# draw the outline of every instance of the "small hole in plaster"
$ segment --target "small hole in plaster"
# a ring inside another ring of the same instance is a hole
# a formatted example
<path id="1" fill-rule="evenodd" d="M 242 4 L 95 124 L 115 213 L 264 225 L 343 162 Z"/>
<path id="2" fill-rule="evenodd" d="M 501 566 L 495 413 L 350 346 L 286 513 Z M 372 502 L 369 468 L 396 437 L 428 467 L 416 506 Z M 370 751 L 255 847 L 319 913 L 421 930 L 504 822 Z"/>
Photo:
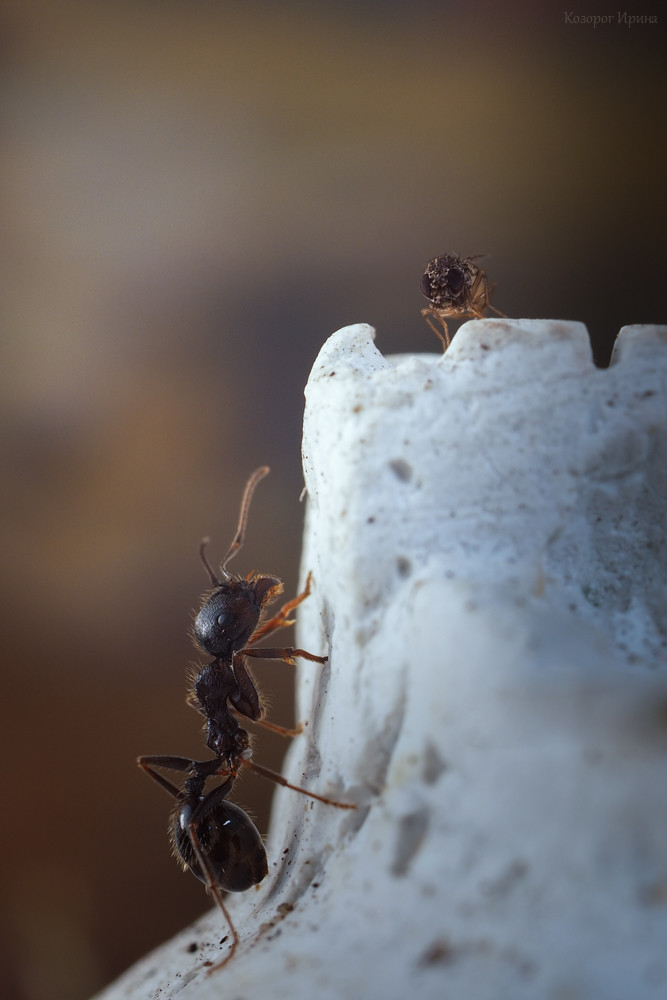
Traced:
<path id="1" fill-rule="evenodd" d="M 427 741 L 424 750 L 422 766 L 422 773 L 423 779 L 426 784 L 433 784 L 437 781 L 441 774 L 447 770 L 447 765 L 440 755 L 437 748 L 431 741 Z"/>
<path id="2" fill-rule="evenodd" d="M 495 878 L 483 880 L 480 887 L 483 893 L 488 896 L 501 897 L 509 894 L 514 888 L 517 883 L 526 878 L 528 874 L 529 870 L 527 863 L 520 859 L 517 859 L 512 862 Z"/>
<path id="3" fill-rule="evenodd" d="M 389 467 L 400 481 L 407 482 L 412 478 L 413 471 L 411 466 L 404 460 L 399 458 L 389 462 Z"/>
<path id="4" fill-rule="evenodd" d="M 436 939 L 430 944 L 422 954 L 418 961 L 418 965 L 428 967 L 426 966 L 446 964 L 452 961 L 455 956 L 454 950 L 450 943 L 445 939 Z"/>
<path id="5" fill-rule="evenodd" d="M 400 577 L 407 578 L 412 573 L 412 564 L 410 560 L 402 556 L 399 556 L 396 561 L 397 570 Z"/>
<path id="6" fill-rule="evenodd" d="M 395 855 L 391 870 L 392 874 L 399 877 L 406 874 L 410 864 L 422 845 L 428 828 L 430 816 L 428 810 L 424 808 L 403 816 L 400 821 L 397 842 L 395 848 Z"/>

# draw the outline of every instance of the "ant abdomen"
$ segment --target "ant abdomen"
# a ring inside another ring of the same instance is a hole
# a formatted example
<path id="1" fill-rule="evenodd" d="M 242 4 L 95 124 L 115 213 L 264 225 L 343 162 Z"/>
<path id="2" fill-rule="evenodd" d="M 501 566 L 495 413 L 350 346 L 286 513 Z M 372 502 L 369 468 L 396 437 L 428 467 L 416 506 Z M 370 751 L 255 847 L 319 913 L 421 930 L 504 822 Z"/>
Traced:
<path id="1" fill-rule="evenodd" d="M 187 803 L 177 810 L 174 820 L 173 834 L 175 848 L 182 862 L 203 884 L 210 884 L 212 879 L 221 890 L 232 892 L 241 892 L 261 882 L 268 873 L 268 865 L 265 849 L 259 832 L 250 818 L 241 808 L 225 800 L 212 803 L 206 808 L 205 800 L 194 812 Z M 203 871 L 193 844 L 193 833 L 209 871 Z M 200 807 L 204 811 L 197 817 Z"/>

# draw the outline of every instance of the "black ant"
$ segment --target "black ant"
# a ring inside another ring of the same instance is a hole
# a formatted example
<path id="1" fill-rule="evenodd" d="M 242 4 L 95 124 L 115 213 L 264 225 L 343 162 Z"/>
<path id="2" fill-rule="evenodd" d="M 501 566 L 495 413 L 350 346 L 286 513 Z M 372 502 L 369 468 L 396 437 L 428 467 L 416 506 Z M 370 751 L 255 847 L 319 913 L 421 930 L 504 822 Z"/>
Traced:
<path id="1" fill-rule="evenodd" d="M 455 254 L 450 253 L 435 258 L 428 262 L 420 283 L 422 293 L 431 304 L 420 311 L 426 322 L 443 343 L 443 351 L 447 350 L 451 341 L 445 317 L 470 318 L 483 318 L 486 308 L 490 309 L 499 316 L 505 316 L 491 305 L 490 298 L 496 286 L 489 286 L 486 272 L 473 262 L 481 256 L 462 258 Z M 444 337 L 433 322 L 432 318 L 438 321 L 444 329 Z"/>
<path id="2" fill-rule="evenodd" d="M 171 831 L 172 846 L 179 862 L 205 884 L 224 916 L 232 938 L 229 954 L 208 972 L 218 970 L 232 958 L 239 943 L 239 936 L 223 901 L 223 893 L 243 891 L 261 882 L 268 872 L 266 852 L 257 828 L 242 809 L 227 800 L 241 765 L 251 769 L 285 787 L 339 808 L 356 808 L 354 804 L 339 803 L 289 783 L 285 778 L 251 760 L 250 736 L 240 725 L 238 716 L 245 717 L 283 735 L 293 736 L 300 732 L 265 722 L 258 689 L 246 663 L 248 657 L 282 660 L 293 664 L 297 657 L 323 665 L 328 659 L 295 647 L 255 648 L 258 641 L 276 630 L 294 623 L 289 614 L 310 594 L 310 574 L 303 591 L 282 607 L 274 617 L 262 622 L 267 605 L 283 590 L 282 580 L 266 575 L 230 576 L 225 567 L 243 544 L 251 498 L 259 481 L 268 474 L 269 468 L 263 465 L 252 474 L 244 490 L 236 533 L 221 566 L 219 579 L 205 556 L 206 538 L 200 545 L 200 556 L 214 587 L 194 621 L 194 637 L 199 646 L 215 658 L 198 671 L 188 700 L 206 719 L 206 744 L 215 756 L 205 761 L 169 755 L 139 756 L 138 765 L 176 800 Z M 187 774 L 182 789 L 163 776 L 156 768 Z M 225 780 L 206 793 L 206 781 L 219 775 Z"/>

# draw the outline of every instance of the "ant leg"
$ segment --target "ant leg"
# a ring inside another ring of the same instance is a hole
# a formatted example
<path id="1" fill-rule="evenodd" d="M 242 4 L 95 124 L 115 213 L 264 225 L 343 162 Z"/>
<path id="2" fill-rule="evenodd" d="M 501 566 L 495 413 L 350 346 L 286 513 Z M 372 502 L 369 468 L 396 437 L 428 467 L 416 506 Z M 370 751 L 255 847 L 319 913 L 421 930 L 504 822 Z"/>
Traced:
<path id="1" fill-rule="evenodd" d="M 137 758 L 137 765 L 157 783 L 175 798 L 180 798 L 182 793 L 178 787 L 158 772 L 154 767 L 162 767 L 169 770 L 182 771 L 189 771 L 195 763 L 192 759 L 171 756 L 152 755 L 154 756 L 141 756 Z"/>
<path id="2" fill-rule="evenodd" d="M 431 307 L 426 307 L 421 310 L 421 314 L 431 329 L 441 341 L 443 345 L 443 354 L 451 344 L 451 339 L 448 331 L 448 327 L 444 319 L 436 310 Z M 441 324 L 445 334 L 444 338 L 440 331 L 431 320 L 430 316 L 435 316 Z"/>
<path id="3" fill-rule="evenodd" d="M 219 767 L 220 762 L 216 759 L 206 762 L 199 762 L 184 758 L 172 756 L 155 755 L 138 757 L 137 763 L 147 774 L 176 799 L 182 800 L 184 793 L 175 785 L 153 768 L 162 767 L 179 771 L 188 771 L 196 768 L 196 764 L 206 764 L 209 773 L 225 775 L 230 773 Z M 221 961 L 208 970 L 209 974 L 221 968 L 233 957 L 239 942 L 239 938 L 234 924 L 223 902 L 222 895 L 207 857 L 197 835 L 198 822 L 194 820 L 188 826 L 188 836 L 201 870 L 206 876 L 206 886 L 222 913 L 231 933 L 232 941 L 228 955 Z M 217 790 L 225 797 L 233 784 L 235 775 L 231 775 Z M 215 765 L 218 770 L 212 770 Z"/>
<path id="4" fill-rule="evenodd" d="M 241 758 L 240 763 L 255 771 L 264 777 L 269 779 L 282 786 L 298 792 L 306 796 L 317 800 L 329 805 L 344 809 L 357 809 L 356 803 L 341 803 L 324 796 L 315 793 L 288 782 L 283 776 L 273 771 L 246 758 Z"/>
<path id="5" fill-rule="evenodd" d="M 189 772 L 191 777 L 207 777 L 217 774 L 225 774 L 229 772 L 220 770 L 220 758 L 214 758 L 204 761 L 196 761 L 189 758 L 169 755 L 145 755 L 137 758 L 137 765 L 170 794 L 177 799 L 182 797 L 182 790 L 154 769 L 161 768 L 181 772 Z"/>
<path id="6" fill-rule="evenodd" d="M 229 703 L 229 709 L 234 713 L 284 737 L 292 738 L 302 733 L 302 726 L 293 729 L 266 721 L 263 717 L 264 709 L 260 701 L 256 686 L 249 671 L 243 655 L 245 651 L 240 651 L 234 655 L 233 668 L 240 694 L 232 699 L 234 704 Z"/>
<path id="7" fill-rule="evenodd" d="M 299 735 L 303 732 L 303 727 L 300 723 L 296 728 L 293 729 L 269 722 L 261 718 L 257 719 L 251 719 L 250 721 L 282 736 L 288 738 L 293 738 Z M 230 706 L 231 710 L 235 712 L 234 706 Z M 242 713 L 235 713 L 241 715 L 243 719 Z"/>
<path id="8" fill-rule="evenodd" d="M 206 854 L 201 845 L 198 835 L 199 822 L 194 818 L 188 825 L 188 835 L 194 852 L 201 870 L 206 876 L 206 887 L 213 897 L 216 904 L 222 913 L 231 934 L 232 940 L 229 951 L 225 958 L 208 969 L 208 976 L 222 968 L 233 958 L 239 943 L 238 933 L 229 913 L 223 902 L 222 892 L 217 882 L 213 871 Z"/>
<path id="9" fill-rule="evenodd" d="M 226 908 L 218 891 L 212 889 L 212 894 L 227 923 L 232 935 L 232 941 L 229 952 L 226 957 L 219 962 L 212 966 L 207 971 L 208 976 L 218 971 L 226 965 L 233 957 L 239 943 L 239 938 L 234 924 L 227 909 Z"/>
<path id="10" fill-rule="evenodd" d="M 278 659 L 291 664 L 295 663 L 294 657 L 299 656 L 320 663 L 325 663 L 327 658 L 318 657 L 305 651 L 292 647 L 276 648 L 256 648 L 252 647 L 239 650 L 234 653 L 232 666 L 238 689 L 237 693 L 232 696 L 231 708 L 254 722 L 262 722 L 264 710 L 261 704 L 256 685 L 249 670 L 246 657 L 251 656 L 257 658 Z M 284 735 L 297 735 L 286 730 Z M 276 728 L 271 724 L 265 724 L 269 728 Z M 280 732 L 282 728 L 278 727 L 276 731 Z"/>
<path id="11" fill-rule="evenodd" d="M 303 732 L 303 727 L 301 723 L 295 728 L 290 728 L 269 722 L 267 720 L 259 719 L 260 720 L 255 720 L 257 724 L 286 738 L 293 738 L 299 735 Z"/>
<path id="12" fill-rule="evenodd" d="M 200 761 L 196 761 L 190 758 L 171 755 L 143 755 L 137 758 L 137 765 L 147 770 L 146 764 L 152 767 L 160 767 L 169 770 L 180 771 L 180 772 L 189 770 L 199 764 L 204 763 Z"/>
<path id="13" fill-rule="evenodd" d="M 310 595 L 312 573 L 309 572 L 307 577 L 305 586 L 303 591 L 290 601 L 286 602 L 280 609 L 275 616 L 259 627 L 252 635 L 250 641 L 254 643 L 279 628 L 288 626 L 294 624 L 295 619 L 291 619 L 288 617 L 291 612 Z"/>
<path id="14" fill-rule="evenodd" d="M 263 658 L 281 660 L 290 664 L 294 664 L 297 657 L 318 663 L 323 664 L 327 662 L 328 658 L 312 654 L 302 649 L 293 647 L 271 648 L 262 647 L 258 648 L 245 648 L 237 652 L 236 656 L 241 655 L 245 657 Z"/>

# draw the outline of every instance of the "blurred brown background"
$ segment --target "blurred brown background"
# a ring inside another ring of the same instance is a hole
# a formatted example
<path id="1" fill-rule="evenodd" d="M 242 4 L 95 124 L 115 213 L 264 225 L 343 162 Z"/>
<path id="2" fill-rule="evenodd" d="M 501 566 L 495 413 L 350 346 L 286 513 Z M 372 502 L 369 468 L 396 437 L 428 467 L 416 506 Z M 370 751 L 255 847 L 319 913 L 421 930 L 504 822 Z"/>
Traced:
<path id="1" fill-rule="evenodd" d="M 169 798 L 134 767 L 137 753 L 204 754 L 199 719 L 184 703 L 186 669 L 197 659 L 187 633 L 206 581 L 196 550 L 203 533 L 214 536 L 211 558 L 219 558 L 231 538 L 244 479 L 261 462 L 274 470 L 256 493 L 247 544 L 233 569 L 276 572 L 295 590 L 302 518 L 299 449 L 303 386 L 318 349 L 331 331 L 355 321 L 373 323 L 382 352 L 440 350 L 420 315 L 419 277 L 428 258 L 444 251 L 491 254 L 484 265 L 498 288 L 494 303 L 508 315 L 571 318 L 587 322 L 602 364 L 620 324 L 664 320 L 663 26 L 569 26 L 558 3 L 408 2 L 95 2 L 5 0 L 0 12 L 2 147 L 1 171 L 2 465 L 3 752 L 5 777 L 2 889 L 3 996 L 20 1000 L 81 1000 L 208 907 L 202 887 L 171 860 L 166 835 Z M 257 667 L 277 721 L 291 721 L 290 667 Z M 268 789 L 246 778 L 235 796 L 266 825 Z M 279 765 L 280 741 L 261 736 L 257 758 Z"/>

